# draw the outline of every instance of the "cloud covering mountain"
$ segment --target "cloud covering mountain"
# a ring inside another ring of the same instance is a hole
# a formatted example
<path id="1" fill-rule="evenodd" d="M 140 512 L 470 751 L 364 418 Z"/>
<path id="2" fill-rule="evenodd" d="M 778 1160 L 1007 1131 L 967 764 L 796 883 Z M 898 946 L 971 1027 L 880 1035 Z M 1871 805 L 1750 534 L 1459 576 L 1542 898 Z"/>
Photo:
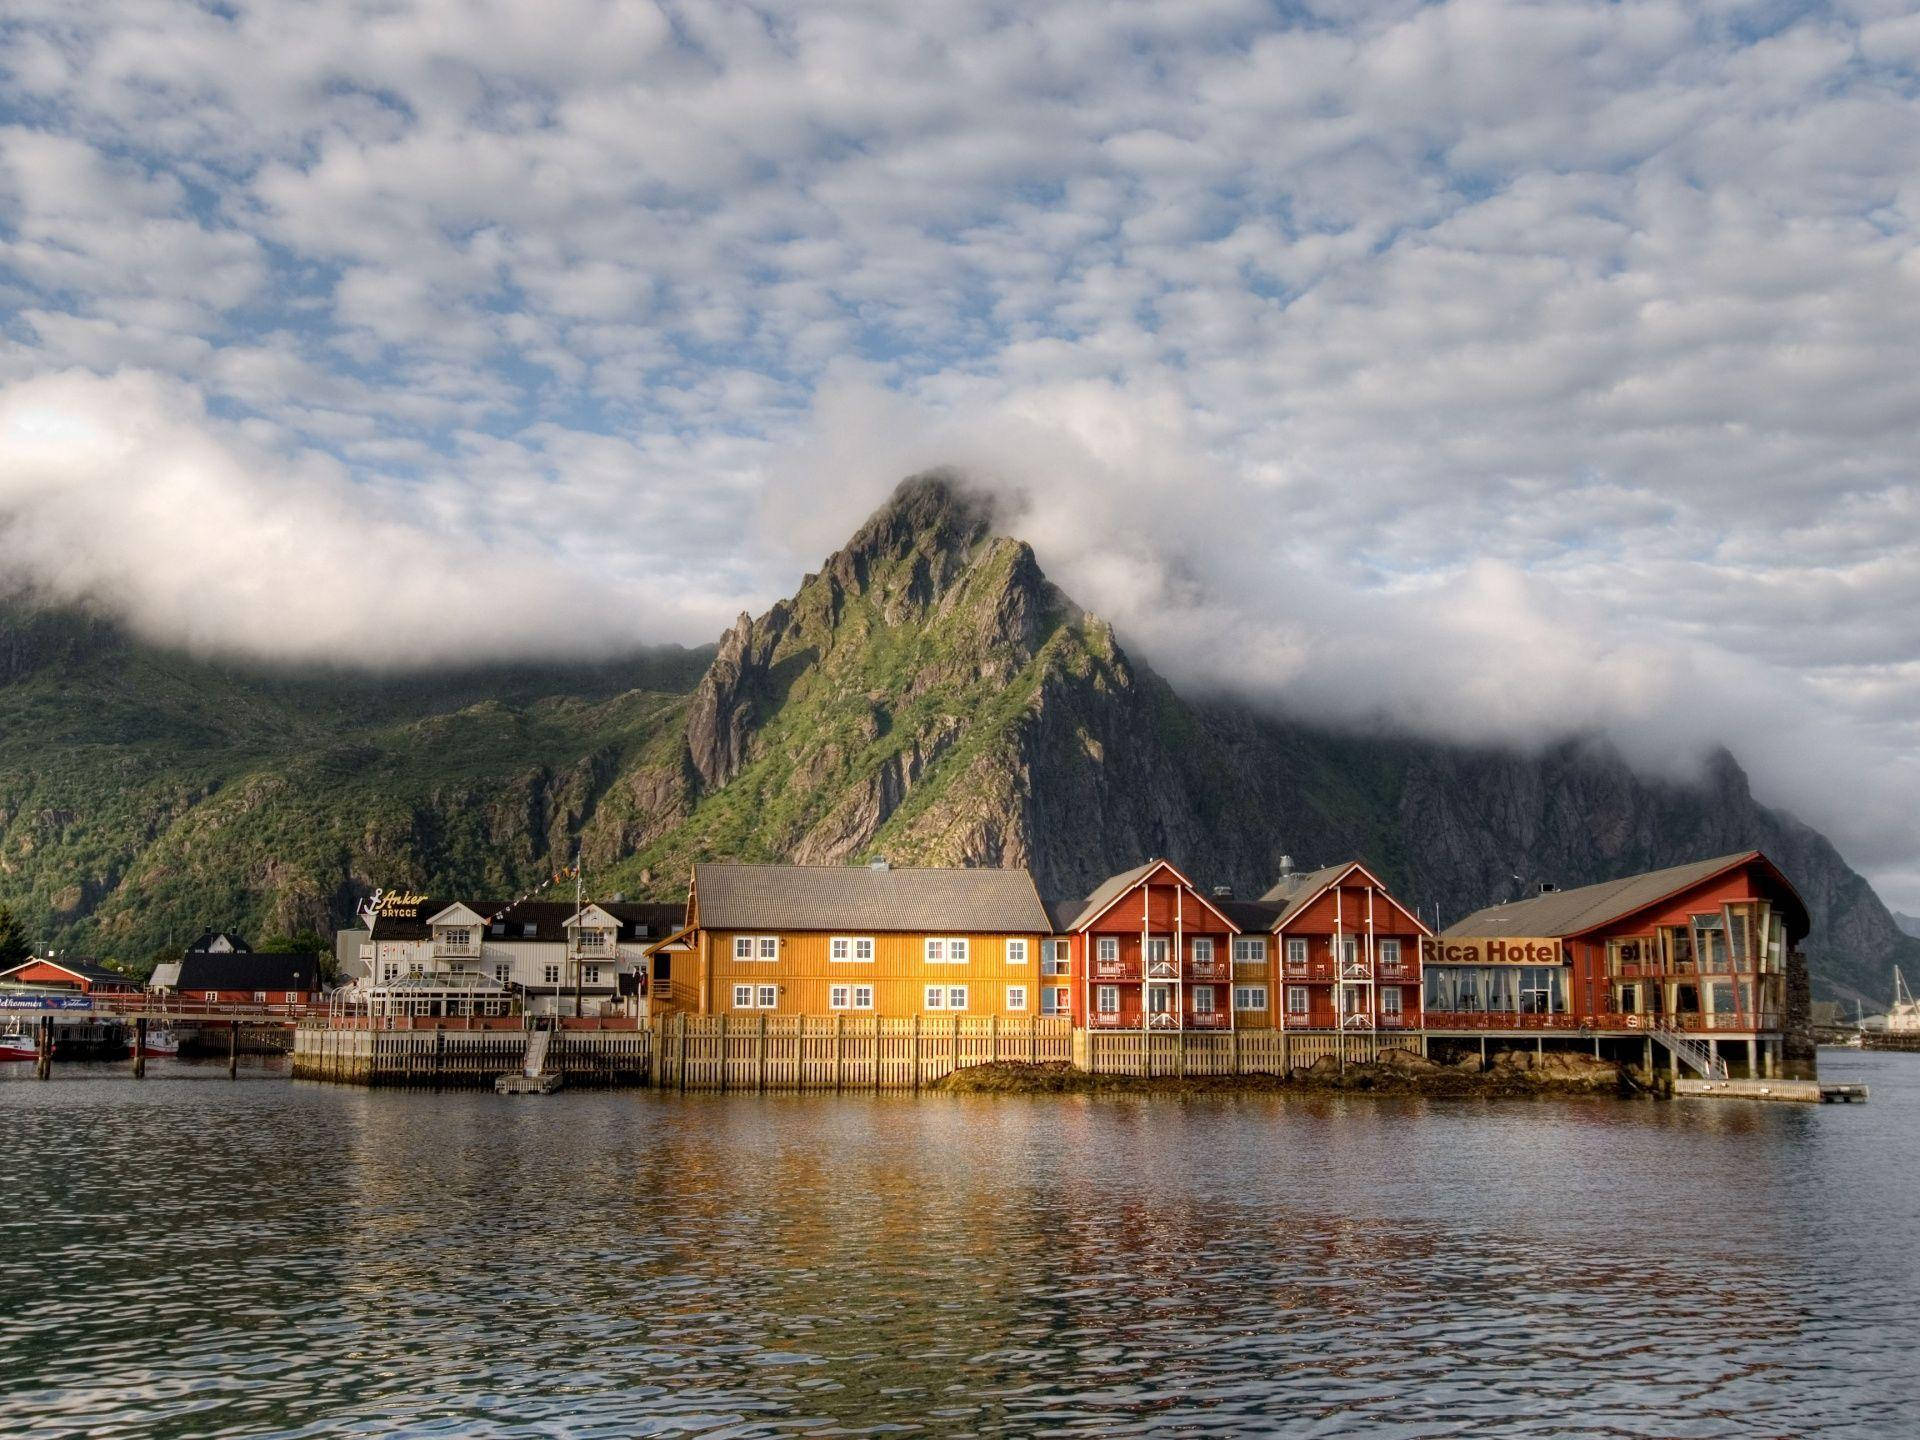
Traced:
<path id="1" fill-rule="evenodd" d="M 1319 717 L 1525 740 L 1606 726 L 1643 762 L 1683 764 L 1714 738 L 1734 745 L 1766 794 L 1828 830 L 1906 909 L 1920 908 L 1920 861 L 1909 820 L 1920 797 L 1920 523 L 1911 468 L 1919 403 L 1920 23 L 1900 5 L 1250 4 L 758 8 L 739 4 L 73 5 L 21 0 L 0 42 L 0 562 L 51 594 L 96 597 L 155 635 L 208 649 L 376 662 L 706 637 L 783 592 L 907 471 L 953 462 L 1004 494 L 1049 571 L 1177 679 L 1250 691 Z"/>

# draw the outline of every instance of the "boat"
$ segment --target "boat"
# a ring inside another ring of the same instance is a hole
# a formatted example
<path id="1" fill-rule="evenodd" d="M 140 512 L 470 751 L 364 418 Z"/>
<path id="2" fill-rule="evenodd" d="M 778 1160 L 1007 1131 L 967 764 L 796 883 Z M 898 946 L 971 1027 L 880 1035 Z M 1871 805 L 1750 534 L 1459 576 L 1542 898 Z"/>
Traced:
<path id="1" fill-rule="evenodd" d="M 1907 987 L 1899 967 L 1894 967 L 1892 1003 L 1885 1017 L 1868 1017 L 1861 1025 L 1862 1048 L 1874 1050 L 1920 1051 L 1920 1007 Z"/>
<path id="2" fill-rule="evenodd" d="M 148 1057 L 171 1057 L 178 1055 L 180 1046 L 178 1037 L 173 1031 L 165 1029 L 148 1029 L 145 1038 L 145 1043 L 141 1050 L 141 1054 Z"/>
<path id="3" fill-rule="evenodd" d="M 38 1058 L 38 1042 L 35 1030 L 17 1015 L 0 1027 L 0 1061 L 17 1060 L 29 1060 Z"/>

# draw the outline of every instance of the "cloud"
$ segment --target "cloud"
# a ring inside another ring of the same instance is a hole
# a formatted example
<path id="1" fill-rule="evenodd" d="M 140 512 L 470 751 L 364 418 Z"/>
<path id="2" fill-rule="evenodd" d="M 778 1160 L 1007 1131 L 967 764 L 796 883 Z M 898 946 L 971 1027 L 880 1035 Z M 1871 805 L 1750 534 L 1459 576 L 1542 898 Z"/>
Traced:
<path id="1" fill-rule="evenodd" d="M 1915 840 L 1920 548 L 1912 458 L 1920 403 L 1920 119 L 1912 19 L 1874 6 L 1758 7 L 1657 0 L 1399 0 L 1288 11 L 1246 1 L 780 9 L 726 0 L 434 3 L 99 6 L 19 0 L 0 34 L 0 387 L 5 555 L 46 586 L 110 596 L 152 633 L 226 651 L 401 657 L 701 637 L 790 587 L 902 473 L 932 462 L 967 465 L 1017 491 L 1043 561 L 1162 668 L 1356 724 L 1384 715 L 1435 734 L 1520 740 L 1603 724 L 1650 761 L 1728 739 L 1771 795 L 1818 822 L 1919 912 Z M 1518 694 L 1496 678 L 1523 659 L 1530 681 Z M 363 579 L 394 572 L 377 606 Z"/>

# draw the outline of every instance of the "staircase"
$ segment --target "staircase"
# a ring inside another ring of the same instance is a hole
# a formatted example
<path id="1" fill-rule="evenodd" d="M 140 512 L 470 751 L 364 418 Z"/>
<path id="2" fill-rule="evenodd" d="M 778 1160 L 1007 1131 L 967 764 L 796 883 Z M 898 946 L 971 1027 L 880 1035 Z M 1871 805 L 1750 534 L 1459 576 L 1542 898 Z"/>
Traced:
<path id="1" fill-rule="evenodd" d="M 532 1032 L 529 1036 L 523 1064 L 523 1074 L 530 1079 L 537 1078 L 544 1072 L 552 1036 L 550 1031 L 540 1030 Z"/>
<path id="2" fill-rule="evenodd" d="M 1703 1078 L 1711 1080 L 1723 1080 L 1729 1077 L 1725 1062 L 1713 1057 L 1706 1046 L 1679 1031 L 1663 1027 L 1658 1027 L 1653 1030 L 1654 1037 L 1667 1047 L 1677 1066 L 1685 1063 Z"/>

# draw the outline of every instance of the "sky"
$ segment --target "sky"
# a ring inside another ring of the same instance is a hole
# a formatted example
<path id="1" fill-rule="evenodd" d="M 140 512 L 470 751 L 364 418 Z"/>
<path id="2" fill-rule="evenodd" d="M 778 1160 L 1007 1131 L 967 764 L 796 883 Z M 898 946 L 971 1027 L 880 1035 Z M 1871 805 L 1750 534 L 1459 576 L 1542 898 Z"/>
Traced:
<path id="1" fill-rule="evenodd" d="M 735 616 L 789 592 L 907 472 L 949 463 L 995 492 L 1052 577 L 1171 678 L 1327 720 L 1526 746 L 1598 730 L 1645 767 L 1684 771 L 1716 742 L 1735 750 L 1763 796 L 1826 830 L 1896 907 L 1920 913 L 1920 448 L 1920 14 L 1902 4 L 1590 3 L 838 3 L 205 3 L 10 0 L 0 21 L 0 576 L 43 595 L 104 604 L 156 638 L 211 652 L 384 665 L 711 640 Z"/>

